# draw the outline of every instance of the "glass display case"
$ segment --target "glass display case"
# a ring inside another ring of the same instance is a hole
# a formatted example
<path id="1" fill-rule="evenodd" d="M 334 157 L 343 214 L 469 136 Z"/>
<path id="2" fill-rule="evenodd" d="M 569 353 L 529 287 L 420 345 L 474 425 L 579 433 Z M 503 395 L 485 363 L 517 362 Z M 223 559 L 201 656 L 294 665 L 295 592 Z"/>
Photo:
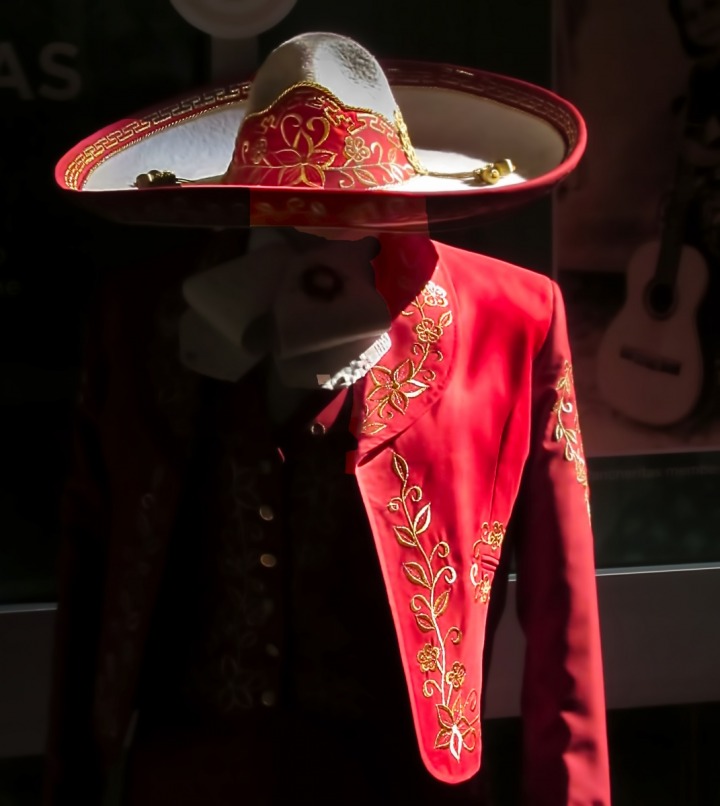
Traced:
<path id="1" fill-rule="evenodd" d="M 61 199 L 52 182 L 56 158 L 84 135 L 148 103 L 211 81 L 212 41 L 185 22 L 167 0 L 74 0 L 66 2 L 5 0 L 0 7 L 0 132 L 0 410 L 3 440 L 0 475 L 0 758 L 37 756 L 42 750 L 54 605 L 59 498 L 69 459 L 72 414 L 80 375 L 86 322 L 107 268 L 163 251 L 176 235 L 105 223 Z M 655 445 L 657 430 L 637 422 L 625 431 L 621 414 L 599 400 L 595 363 L 603 335 L 622 306 L 626 289 L 623 272 L 632 238 L 649 238 L 670 172 L 658 160 L 649 182 L 660 194 L 634 197 L 643 217 L 640 223 L 613 219 L 615 198 L 602 182 L 593 208 L 588 188 L 610 156 L 594 149 L 595 115 L 609 115 L 604 105 L 589 103 L 589 161 L 556 199 L 538 202 L 511 218 L 468 230 L 432 233 L 437 238 L 556 276 L 566 297 L 582 423 L 588 419 L 588 459 L 608 702 L 611 746 L 627 782 L 618 804 L 712 803 L 720 790 L 706 755 L 718 731 L 720 692 L 720 642 L 715 614 L 720 611 L 720 442 L 715 437 L 719 408 L 717 356 L 706 362 L 702 398 L 687 419 L 670 424 Z M 353 35 L 381 57 L 434 59 L 506 73 L 547 86 L 557 81 L 584 112 L 583 93 L 604 93 L 601 68 L 591 83 L 576 48 L 604 34 L 599 0 L 582 3 L 527 0 L 444 3 L 442 17 L 435 5 L 398 0 L 380 22 L 352 6 L 318 0 L 295 5 L 278 25 L 256 38 L 257 58 L 296 32 L 323 28 Z M 502 774 L 517 774 L 505 760 L 519 744 L 517 713 L 524 650 L 510 583 L 506 613 L 497 638 L 488 690 L 488 748 Z M 31 791 L 38 761 L 0 762 L 0 802 L 4 783 Z M 605 11 L 633 16 L 629 29 L 615 25 L 615 33 L 643 31 L 642 20 L 659 14 L 612 0 Z M 693 71 L 692 57 L 670 42 L 670 20 L 658 23 L 659 36 L 685 77 Z M 680 778 L 660 778 L 652 800 L 638 800 L 641 786 L 680 757 Z M 639 756 L 637 776 L 621 761 L 660 734 L 668 737 L 663 750 Z M 596 243 L 606 245 L 613 232 L 628 243 L 625 253 L 607 248 L 607 264 L 598 265 Z M 682 77 L 668 90 L 669 116 L 684 87 Z M 646 144 L 640 139 L 626 158 L 643 165 Z M 717 304 L 718 273 L 714 273 L 705 305 Z M 644 81 L 652 81 L 653 64 L 643 62 Z M 498 803 L 513 803 L 498 784 Z M 672 145 L 672 133 L 666 125 L 664 147 Z M 226 59 L 229 43 L 219 45 Z"/>

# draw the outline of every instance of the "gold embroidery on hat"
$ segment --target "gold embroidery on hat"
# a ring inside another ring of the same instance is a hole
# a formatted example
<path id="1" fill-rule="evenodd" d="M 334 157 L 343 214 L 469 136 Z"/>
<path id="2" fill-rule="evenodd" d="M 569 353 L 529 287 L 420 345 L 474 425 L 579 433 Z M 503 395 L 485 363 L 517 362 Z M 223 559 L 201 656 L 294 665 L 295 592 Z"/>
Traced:
<path id="1" fill-rule="evenodd" d="M 439 348 L 445 329 L 453 323 L 452 314 L 450 310 L 440 313 L 437 309 L 448 307 L 447 292 L 431 280 L 402 315 L 409 317 L 413 316 L 419 318 L 414 327 L 415 341 L 411 349 L 411 355 L 392 368 L 378 364 L 370 370 L 367 377 L 371 388 L 366 397 L 364 417 L 361 430 L 365 435 L 374 435 L 386 428 L 389 421 L 398 413 L 404 416 L 412 398 L 418 397 L 428 390 L 436 378 L 436 371 L 426 366 L 429 361 L 443 361 L 443 354 Z"/>
<path id="2" fill-rule="evenodd" d="M 64 180 L 67 187 L 73 190 L 79 190 L 80 177 L 89 165 L 89 170 L 83 179 L 83 184 L 88 178 L 104 161 L 131 146 L 139 139 L 195 118 L 203 114 L 206 109 L 222 107 L 238 102 L 246 97 L 249 89 L 249 84 L 244 82 L 206 92 L 190 98 L 186 98 L 150 113 L 96 139 L 79 153 L 65 169 Z"/>
<path id="3" fill-rule="evenodd" d="M 245 82 L 227 87 L 218 88 L 191 98 L 185 98 L 171 106 L 164 107 L 96 139 L 77 154 L 67 168 L 64 175 L 65 186 L 73 190 L 79 190 L 80 178 L 87 167 L 87 173 L 83 178 L 83 184 L 96 168 L 108 158 L 132 145 L 135 140 L 199 115 L 206 109 L 236 103 L 245 99 L 249 93 L 250 83 Z M 531 115 L 540 117 L 548 121 L 560 131 L 566 144 L 566 153 L 570 153 L 576 147 L 579 137 L 578 121 L 566 110 L 528 90 L 496 81 L 479 80 L 476 75 L 470 80 L 465 71 L 458 70 L 454 74 L 444 77 L 441 83 L 443 88 L 467 92 L 470 84 L 474 93 L 481 89 L 484 97 L 498 103 L 514 106 Z M 185 114 L 190 110 L 198 110 L 190 115 Z"/>
<path id="4" fill-rule="evenodd" d="M 571 363 L 566 360 L 555 388 L 558 393 L 558 399 L 552 410 L 555 420 L 553 435 L 555 440 L 564 446 L 564 457 L 568 462 L 572 462 L 575 468 L 576 478 L 583 488 L 587 507 L 590 513 L 588 477 L 576 404 L 574 381 Z"/>
<path id="5" fill-rule="evenodd" d="M 366 160 L 370 155 L 370 150 L 362 137 L 349 135 L 345 139 L 345 145 L 343 154 L 347 160 L 358 161 Z"/>
<path id="6" fill-rule="evenodd" d="M 382 119 L 387 125 L 391 125 L 390 120 L 377 111 L 368 107 L 352 106 L 345 105 L 333 92 L 326 87 L 316 82 L 308 81 L 300 81 L 288 87 L 275 97 L 268 105 L 263 108 L 247 114 L 243 121 L 243 124 L 253 118 L 267 115 L 283 100 L 289 95 L 300 89 L 306 88 L 316 90 L 334 103 L 328 111 L 328 118 L 333 125 L 339 125 L 343 120 L 348 123 L 349 119 L 342 113 L 345 109 L 356 112 L 364 112 Z M 322 108 L 318 101 L 318 109 Z"/>
<path id="7" fill-rule="evenodd" d="M 312 82 L 300 82 L 284 90 L 266 109 L 248 114 L 241 126 L 236 149 L 230 171 L 243 184 L 267 184 L 280 186 L 324 188 L 332 175 L 340 189 L 371 188 L 401 183 L 415 175 L 412 167 L 403 157 L 403 151 L 397 128 L 379 112 L 365 108 L 346 106 L 328 89 Z M 294 93 L 304 91 L 301 104 L 317 113 L 305 118 L 292 108 L 283 111 L 282 102 Z M 331 142 L 328 148 L 326 144 L 331 134 L 331 127 L 344 128 L 348 133 L 343 141 L 341 150 Z M 267 137 L 279 135 L 279 148 L 268 148 Z"/>
<path id="8" fill-rule="evenodd" d="M 467 669 L 460 659 L 450 659 L 462 641 L 462 631 L 455 625 L 446 623 L 453 586 L 459 577 L 450 559 L 450 547 L 447 541 L 434 538 L 431 528 L 431 502 L 423 503 L 422 487 L 410 483 L 410 472 L 407 460 L 393 451 L 391 467 L 401 484 L 400 493 L 388 502 L 388 511 L 401 514 L 401 521 L 393 526 L 396 541 L 414 558 L 401 563 L 406 580 L 422 591 L 411 595 L 409 606 L 419 631 L 428 638 L 416 655 L 420 670 L 425 676 L 422 687 L 423 696 L 432 700 L 435 706 L 438 728 L 434 744 L 434 749 L 448 749 L 458 763 L 463 750 L 471 752 L 476 749 L 479 728 L 478 697 L 474 688 L 467 692 L 463 688 Z"/>
<path id="9" fill-rule="evenodd" d="M 398 135 L 404 151 L 408 160 L 417 173 L 421 175 L 427 175 L 427 171 L 420 161 L 412 144 L 406 124 L 399 108 L 396 108 L 394 114 Z"/>

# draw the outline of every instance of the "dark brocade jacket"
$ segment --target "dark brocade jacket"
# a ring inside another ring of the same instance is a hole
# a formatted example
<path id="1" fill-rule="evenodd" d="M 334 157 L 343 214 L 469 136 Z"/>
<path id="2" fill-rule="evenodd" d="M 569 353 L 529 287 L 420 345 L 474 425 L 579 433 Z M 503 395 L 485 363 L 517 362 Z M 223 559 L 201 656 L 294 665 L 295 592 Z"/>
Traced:
<path id="1" fill-rule="evenodd" d="M 523 695 L 523 793 L 529 804 L 609 804 L 602 675 L 587 484 L 561 296 L 552 281 L 526 270 L 418 237 L 385 238 L 374 264 L 378 286 L 393 316 L 392 349 L 370 373 L 345 392 L 279 396 L 265 363 L 235 385 L 209 380 L 182 368 L 177 355 L 180 276 L 198 266 L 192 253 L 174 257 L 140 278 L 127 272 L 109 293 L 89 350 L 78 419 L 76 460 L 65 498 L 60 604 L 45 803 L 99 803 L 106 779 L 122 760 L 129 733 L 134 734 L 125 760 L 124 795 L 130 805 L 323 802 L 481 803 L 483 673 L 511 543 L 517 565 L 519 614 L 527 639 Z"/>

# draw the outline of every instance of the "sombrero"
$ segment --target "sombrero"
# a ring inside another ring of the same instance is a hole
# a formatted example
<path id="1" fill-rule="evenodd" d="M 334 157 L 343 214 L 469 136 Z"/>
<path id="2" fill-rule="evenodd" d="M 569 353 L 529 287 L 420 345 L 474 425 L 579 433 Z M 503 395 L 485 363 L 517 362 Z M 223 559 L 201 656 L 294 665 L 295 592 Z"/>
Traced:
<path id="1" fill-rule="evenodd" d="M 428 224 L 451 225 L 502 214 L 547 193 L 575 168 L 585 148 L 586 132 L 582 117 L 572 104 L 546 89 L 513 78 L 452 65 L 414 61 L 378 61 L 353 39 L 330 33 L 306 33 L 284 42 L 269 55 L 252 80 L 206 89 L 147 110 L 106 127 L 76 145 L 56 165 L 56 179 L 62 190 L 103 216 L 130 223 L 206 227 L 285 226 L 368 229 L 399 232 L 425 230 Z"/>

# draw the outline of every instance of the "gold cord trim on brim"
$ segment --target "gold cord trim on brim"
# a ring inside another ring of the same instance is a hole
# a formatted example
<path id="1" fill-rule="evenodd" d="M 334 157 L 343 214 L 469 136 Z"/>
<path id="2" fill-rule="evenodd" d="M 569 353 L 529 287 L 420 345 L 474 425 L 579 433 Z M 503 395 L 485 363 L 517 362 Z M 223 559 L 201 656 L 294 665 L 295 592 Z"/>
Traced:
<path id="1" fill-rule="evenodd" d="M 441 178 L 454 178 L 462 180 L 470 180 L 487 184 L 495 184 L 502 178 L 515 171 L 516 167 L 510 159 L 505 159 L 479 167 L 470 171 L 450 172 L 431 171 L 424 167 L 418 157 L 411 142 L 408 130 L 400 110 L 395 109 L 395 121 L 403 149 L 411 165 L 419 175 Z"/>

